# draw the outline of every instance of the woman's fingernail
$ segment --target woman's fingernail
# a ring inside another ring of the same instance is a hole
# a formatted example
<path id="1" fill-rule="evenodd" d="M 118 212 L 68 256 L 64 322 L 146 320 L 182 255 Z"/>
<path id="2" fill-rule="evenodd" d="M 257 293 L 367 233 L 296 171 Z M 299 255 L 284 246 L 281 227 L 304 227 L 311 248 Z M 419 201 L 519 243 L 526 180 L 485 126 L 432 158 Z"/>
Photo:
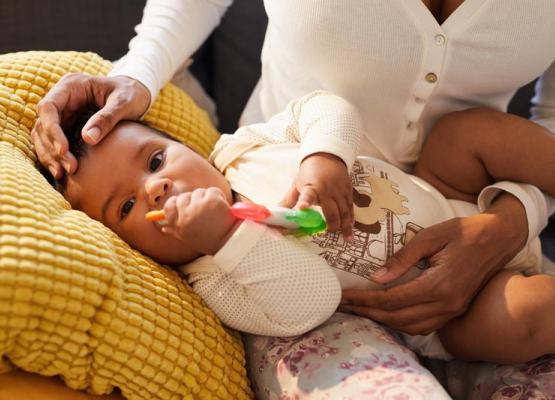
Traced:
<path id="1" fill-rule="evenodd" d="M 100 136 L 101 133 L 99 128 L 97 127 L 93 127 L 91 128 L 84 133 L 95 143 L 99 140 Z"/>
<path id="2" fill-rule="evenodd" d="M 388 272 L 387 268 L 381 268 L 377 270 L 371 275 L 374 277 L 379 277 L 383 276 Z"/>
<path id="3" fill-rule="evenodd" d="M 55 177 L 56 175 L 56 168 L 52 166 L 49 166 L 48 168 L 52 176 Z"/>
<path id="4" fill-rule="evenodd" d="M 60 160 L 60 164 L 61 163 L 63 167 L 66 172 L 69 172 L 70 168 L 70 165 L 68 161 L 64 160 Z"/>

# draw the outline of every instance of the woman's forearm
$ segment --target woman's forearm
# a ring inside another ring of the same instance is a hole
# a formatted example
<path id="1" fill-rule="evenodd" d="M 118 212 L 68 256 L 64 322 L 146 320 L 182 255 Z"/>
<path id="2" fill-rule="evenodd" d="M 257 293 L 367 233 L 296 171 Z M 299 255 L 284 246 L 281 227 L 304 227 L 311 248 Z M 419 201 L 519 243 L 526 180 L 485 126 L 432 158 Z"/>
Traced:
<path id="1" fill-rule="evenodd" d="M 528 227 L 528 220 L 525 207 L 517 197 L 507 192 L 501 192 L 493 201 L 490 206 L 482 212 L 483 217 L 489 219 L 491 228 L 488 237 L 492 240 L 498 240 L 502 261 L 492 271 L 500 270 L 511 259 L 526 245 L 529 236 Z"/>
<path id="2" fill-rule="evenodd" d="M 110 75 L 125 75 L 135 79 L 142 83 L 149 89 L 152 101 L 156 98 L 159 91 L 172 77 L 176 71 L 200 46 L 219 23 L 221 18 L 233 0 L 149 0 L 145 8 L 142 21 L 136 28 L 137 35 L 130 41 L 129 51 L 124 58 L 117 63 Z"/>

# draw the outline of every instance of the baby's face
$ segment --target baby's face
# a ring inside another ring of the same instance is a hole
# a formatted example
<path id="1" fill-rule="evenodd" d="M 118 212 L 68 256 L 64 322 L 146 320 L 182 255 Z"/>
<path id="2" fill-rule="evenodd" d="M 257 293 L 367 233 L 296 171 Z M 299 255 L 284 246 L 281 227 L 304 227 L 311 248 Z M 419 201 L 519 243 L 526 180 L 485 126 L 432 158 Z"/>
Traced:
<path id="1" fill-rule="evenodd" d="M 166 201 L 171 196 L 201 188 L 216 187 L 222 190 L 229 202 L 231 202 L 231 192 L 226 180 L 209 162 L 184 145 L 161 136 L 146 126 L 132 122 L 123 122 L 118 124 L 110 134 L 97 145 L 88 148 L 87 154 L 80 159 L 77 172 L 68 178 L 65 196 L 72 206 L 106 225 L 134 248 L 162 263 L 174 265 L 190 261 L 200 256 L 187 245 L 186 241 L 181 241 L 167 234 L 162 233 L 159 224 L 145 220 L 145 212 L 161 209 Z"/>

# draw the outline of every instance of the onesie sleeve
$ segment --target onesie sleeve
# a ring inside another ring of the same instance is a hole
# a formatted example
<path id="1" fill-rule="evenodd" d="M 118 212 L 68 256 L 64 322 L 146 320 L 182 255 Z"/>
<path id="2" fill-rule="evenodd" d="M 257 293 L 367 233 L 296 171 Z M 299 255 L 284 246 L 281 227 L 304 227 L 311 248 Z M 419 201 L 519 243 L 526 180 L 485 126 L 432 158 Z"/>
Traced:
<path id="1" fill-rule="evenodd" d="M 120 60 L 116 64 L 108 76 L 124 75 L 136 79 L 147 87 L 150 93 L 152 103 L 158 94 L 162 86 L 169 82 L 176 71 L 200 46 L 219 23 L 225 12 L 233 0 L 148 0 L 143 12 L 142 22 L 134 28 L 137 34 L 130 42 L 128 53 Z"/>
<path id="2" fill-rule="evenodd" d="M 362 122 L 356 109 L 343 98 L 324 91 L 316 91 L 308 94 L 299 99 L 288 104 L 286 109 L 272 117 L 268 122 L 246 126 L 239 129 L 232 135 L 223 135 L 217 144 L 211 158 L 220 170 L 224 171 L 226 166 L 233 162 L 241 154 L 232 154 L 234 149 L 241 149 L 245 151 L 257 145 L 292 143 L 301 143 L 298 161 L 299 163 L 310 154 L 321 152 L 333 154 L 340 158 L 346 165 L 350 171 L 356 157 L 362 134 Z"/>
<path id="3" fill-rule="evenodd" d="M 253 334 L 277 336 L 291 336 L 301 334 L 321 324 L 335 312 L 341 297 L 341 289 L 337 278 L 327 263 L 300 240 L 293 237 L 285 236 L 266 226 L 245 220 L 220 251 L 213 256 L 207 256 L 183 268 L 194 291 L 200 295 L 207 304 L 225 324 L 237 330 Z"/>

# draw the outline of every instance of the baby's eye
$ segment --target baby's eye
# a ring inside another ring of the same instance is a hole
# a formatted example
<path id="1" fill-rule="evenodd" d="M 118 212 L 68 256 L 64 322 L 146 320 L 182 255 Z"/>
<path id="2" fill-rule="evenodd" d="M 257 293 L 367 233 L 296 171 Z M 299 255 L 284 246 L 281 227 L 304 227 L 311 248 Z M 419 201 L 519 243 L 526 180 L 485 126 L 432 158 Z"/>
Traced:
<path id="1" fill-rule="evenodd" d="M 153 155 L 149 162 L 149 170 L 152 172 L 156 171 L 159 168 L 163 161 L 163 153 L 164 152 L 160 151 Z"/>
<path id="2" fill-rule="evenodd" d="M 135 199 L 130 199 L 126 201 L 121 208 L 120 213 L 120 218 L 123 219 L 130 213 L 135 203 Z"/>

